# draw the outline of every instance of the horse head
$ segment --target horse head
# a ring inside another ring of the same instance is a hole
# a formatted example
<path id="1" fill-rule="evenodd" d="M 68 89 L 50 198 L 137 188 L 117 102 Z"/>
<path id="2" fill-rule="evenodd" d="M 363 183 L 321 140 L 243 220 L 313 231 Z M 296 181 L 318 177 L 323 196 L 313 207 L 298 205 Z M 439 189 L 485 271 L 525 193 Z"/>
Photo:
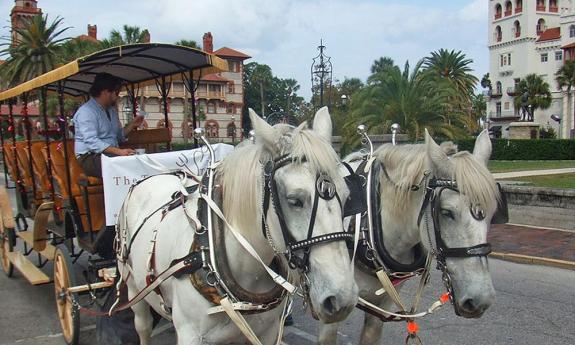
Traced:
<path id="1" fill-rule="evenodd" d="M 495 300 L 495 293 L 488 266 L 487 255 L 490 250 L 487 240 L 487 234 L 492 218 L 496 218 L 501 198 L 500 192 L 487 167 L 492 148 L 487 131 L 483 131 L 478 137 L 472 154 L 466 151 L 449 155 L 426 133 L 426 148 L 428 162 L 432 177 L 427 187 L 430 194 L 428 209 L 421 212 L 432 212 L 419 226 L 424 245 L 438 253 L 439 266 L 444 265 L 444 280 L 451 293 L 456 313 L 467 318 L 476 318 L 481 316 Z"/>
<path id="2" fill-rule="evenodd" d="M 241 228 L 256 228 L 252 236 L 259 236 L 259 242 L 264 241 L 277 257 L 288 262 L 292 272 L 297 270 L 305 294 L 316 316 L 325 323 L 341 321 L 352 311 L 357 301 L 358 289 L 353 277 L 349 254 L 344 240 L 349 240 L 351 235 L 343 231 L 342 209 L 341 200 L 346 200 L 348 191 L 343 179 L 338 172 L 339 158 L 331 146 L 332 123 L 326 107 L 316 113 L 313 123 L 313 129 L 308 129 L 305 123 L 296 128 L 282 124 L 271 126 L 250 109 L 250 117 L 255 133 L 255 144 L 246 144 L 236 150 L 239 160 L 250 161 L 260 178 L 253 185 L 245 187 L 253 190 L 254 204 L 261 210 L 249 209 L 246 200 L 228 201 L 228 209 L 239 208 L 238 212 L 230 212 L 230 220 Z M 246 173 L 230 183 L 247 185 L 251 183 Z M 240 190 L 230 194 L 240 195 Z M 226 164 L 234 163 L 229 160 Z"/>

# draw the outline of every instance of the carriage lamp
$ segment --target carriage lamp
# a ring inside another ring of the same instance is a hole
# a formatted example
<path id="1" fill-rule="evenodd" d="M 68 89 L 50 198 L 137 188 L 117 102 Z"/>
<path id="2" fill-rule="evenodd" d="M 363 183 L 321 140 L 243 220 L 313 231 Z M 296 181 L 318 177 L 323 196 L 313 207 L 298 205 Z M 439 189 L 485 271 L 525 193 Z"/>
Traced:
<path id="1" fill-rule="evenodd" d="M 366 133 L 366 126 L 362 124 L 361 124 L 357 126 L 357 130 L 358 134 L 362 135 Z"/>
<path id="2" fill-rule="evenodd" d="M 205 131 L 204 128 L 201 128 L 199 127 L 194 129 L 194 138 L 196 139 L 200 139 L 205 135 Z"/>

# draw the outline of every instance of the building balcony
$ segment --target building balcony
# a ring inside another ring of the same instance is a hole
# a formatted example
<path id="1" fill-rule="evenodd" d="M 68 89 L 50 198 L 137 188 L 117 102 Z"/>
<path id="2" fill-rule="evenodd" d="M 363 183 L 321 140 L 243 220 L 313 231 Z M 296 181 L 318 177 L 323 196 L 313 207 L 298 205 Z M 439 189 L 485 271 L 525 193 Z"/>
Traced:
<path id="1" fill-rule="evenodd" d="M 514 87 L 508 87 L 506 91 L 509 96 L 513 96 L 517 95 L 518 92 L 516 88 Z"/>
<path id="2" fill-rule="evenodd" d="M 536 5 L 536 11 L 539 11 L 544 12 L 546 8 L 545 5 Z"/>
<path id="3" fill-rule="evenodd" d="M 489 119 L 495 122 L 501 121 L 505 122 L 506 121 L 512 122 L 515 121 L 521 117 L 517 114 L 516 114 L 514 110 L 506 110 L 502 111 L 490 111 L 489 114 Z"/>
<path id="4" fill-rule="evenodd" d="M 519 30 L 518 29 L 515 33 L 515 38 L 519 38 L 521 35 L 521 31 Z"/>
<path id="5" fill-rule="evenodd" d="M 494 90 L 490 90 L 489 93 L 490 98 L 498 98 L 502 97 L 502 92 L 501 90 L 493 89 Z"/>
<path id="6" fill-rule="evenodd" d="M 550 6 L 549 8 L 549 12 L 556 13 L 558 13 L 558 7 L 556 6 Z"/>
<path id="7" fill-rule="evenodd" d="M 521 13 L 522 11 L 522 7 L 516 7 L 515 12 L 515 14 Z"/>
<path id="8" fill-rule="evenodd" d="M 512 10 L 510 9 L 508 10 L 506 10 L 504 14 L 505 16 L 509 16 L 512 15 Z"/>
<path id="9" fill-rule="evenodd" d="M 502 17 L 502 13 L 496 13 L 495 16 L 495 20 L 497 20 L 501 18 Z"/>
<path id="10" fill-rule="evenodd" d="M 200 91 L 196 92 L 196 97 L 200 99 L 202 98 L 207 99 L 219 99 L 223 100 L 225 99 L 225 95 L 224 92 L 210 91 L 209 92 L 203 91 Z"/>

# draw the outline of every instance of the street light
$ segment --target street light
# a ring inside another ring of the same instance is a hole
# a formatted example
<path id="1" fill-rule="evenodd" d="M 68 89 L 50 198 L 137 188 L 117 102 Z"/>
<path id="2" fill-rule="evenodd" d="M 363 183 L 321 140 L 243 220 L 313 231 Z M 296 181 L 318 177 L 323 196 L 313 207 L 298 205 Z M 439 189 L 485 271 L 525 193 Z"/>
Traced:
<path id="1" fill-rule="evenodd" d="M 395 123 L 394 122 L 391 126 L 392 136 L 392 145 L 395 146 L 396 144 L 396 135 L 397 133 L 400 128 L 399 124 Z"/>
<path id="2" fill-rule="evenodd" d="M 561 122 L 562 120 L 561 115 L 552 114 L 551 116 L 550 116 L 552 120 L 556 121 L 558 124 L 558 139 L 561 139 Z"/>
<path id="3" fill-rule="evenodd" d="M 340 96 L 342 105 L 346 106 L 348 102 L 348 96 L 344 94 Z"/>

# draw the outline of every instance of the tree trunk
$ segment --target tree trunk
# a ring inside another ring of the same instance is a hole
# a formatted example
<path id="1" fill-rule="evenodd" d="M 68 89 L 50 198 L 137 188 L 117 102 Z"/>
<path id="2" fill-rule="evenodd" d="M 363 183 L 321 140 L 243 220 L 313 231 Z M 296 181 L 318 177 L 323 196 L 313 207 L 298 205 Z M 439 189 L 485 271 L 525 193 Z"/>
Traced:
<path id="1" fill-rule="evenodd" d="M 264 83 L 260 82 L 260 91 L 261 109 L 261 115 L 264 119 L 265 117 L 265 108 L 264 93 L 263 84 Z"/>

